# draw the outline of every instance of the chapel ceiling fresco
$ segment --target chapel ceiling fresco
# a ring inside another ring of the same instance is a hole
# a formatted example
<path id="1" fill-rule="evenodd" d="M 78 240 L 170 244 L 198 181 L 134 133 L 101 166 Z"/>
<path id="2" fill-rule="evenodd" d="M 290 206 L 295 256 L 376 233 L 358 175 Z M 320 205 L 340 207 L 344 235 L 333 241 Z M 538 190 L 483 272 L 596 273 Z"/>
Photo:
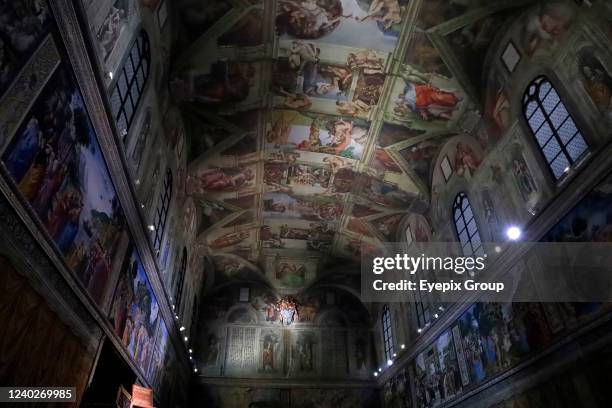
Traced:
<path id="1" fill-rule="evenodd" d="M 399 226 L 409 223 L 422 241 L 431 237 L 428 221 L 434 167 L 444 146 L 452 137 L 470 132 L 481 116 L 485 99 L 483 68 L 487 51 L 502 24 L 529 1 L 439 0 L 354 0 L 200 1 L 183 0 L 179 6 L 183 22 L 179 36 L 182 51 L 175 58 L 170 90 L 180 107 L 191 142 L 186 190 L 200 206 L 199 245 L 211 256 L 222 281 L 257 278 L 282 293 L 296 293 L 322 278 L 331 265 L 358 265 L 361 251 L 376 253 L 383 250 L 382 242 L 399 240 Z M 472 157 L 472 163 L 481 161 L 486 148 L 468 141 L 456 143 L 450 165 L 457 174 L 470 170 L 457 157 Z"/>

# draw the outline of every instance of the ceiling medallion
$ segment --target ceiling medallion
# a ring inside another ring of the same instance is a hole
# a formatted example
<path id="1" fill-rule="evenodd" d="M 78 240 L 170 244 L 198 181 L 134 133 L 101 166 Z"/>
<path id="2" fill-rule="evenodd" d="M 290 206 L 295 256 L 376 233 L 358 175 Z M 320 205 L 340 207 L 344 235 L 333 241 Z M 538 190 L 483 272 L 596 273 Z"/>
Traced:
<path id="1" fill-rule="evenodd" d="M 290 296 L 285 296 L 280 299 L 277 303 L 277 310 L 279 310 L 281 324 L 285 326 L 290 326 L 298 316 L 298 305 L 297 301 L 294 297 Z"/>

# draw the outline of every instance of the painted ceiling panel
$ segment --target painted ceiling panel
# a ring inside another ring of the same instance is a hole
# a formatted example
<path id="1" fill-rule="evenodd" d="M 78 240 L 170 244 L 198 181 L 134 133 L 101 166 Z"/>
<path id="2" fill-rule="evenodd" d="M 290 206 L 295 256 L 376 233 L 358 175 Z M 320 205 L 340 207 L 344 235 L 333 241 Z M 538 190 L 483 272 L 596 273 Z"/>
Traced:
<path id="1" fill-rule="evenodd" d="M 384 241 L 395 241 L 406 226 L 421 241 L 432 237 L 428 222 L 432 181 L 441 174 L 440 165 L 454 174 L 470 174 L 470 166 L 482 160 L 484 148 L 463 141 L 448 147 L 448 140 L 462 132 L 464 122 L 479 117 L 482 105 L 496 120 L 488 126 L 504 126 L 503 90 L 492 95 L 483 91 L 481 78 L 485 56 L 498 26 L 511 15 L 512 2 L 469 0 L 373 0 L 314 0 L 234 1 L 191 2 L 183 15 L 182 49 L 176 60 L 171 87 L 173 97 L 181 107 L 190 139 L 190 162 L 186 188 L 201 210 L 198 243 L 207 249 L 223 279 L 257 278 L 282 293 L 296 293 L 325 278 L 332 265 L 356 265 L 362 253 L 382 254 Z"/>

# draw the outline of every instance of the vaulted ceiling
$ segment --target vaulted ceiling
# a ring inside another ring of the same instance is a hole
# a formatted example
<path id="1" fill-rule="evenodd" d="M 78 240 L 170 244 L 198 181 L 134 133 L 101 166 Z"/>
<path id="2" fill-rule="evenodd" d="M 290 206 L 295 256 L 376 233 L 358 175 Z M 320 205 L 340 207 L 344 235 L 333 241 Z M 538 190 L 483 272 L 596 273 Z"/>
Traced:
<path id="1" fill-rule="evenodd" d="M 358 263 L 361 251 L 379 251 L 383 242 L 398 240 L 398 226 L 409 224 L 422 241 L 431 237 L 429 214 L 433 169 L 443 145 L 454 135 L 471 132 L 480 117 L 484 103 L 484 60 L 502 23 L 529 1 L 441 0 L 344 0 L 210 1 L 182 0 L 177 8 L 181 13 L 180 51 L 173 59 L 172 94 L 181 109 L 190 142 L 187 190 L 200 208 L 198 244 L 214 261 L 218 280 L 261 280 L 281 293 L 295 293 L 316 282 L 351 282 L 344 273 Z M 462 148 L 472 153 L 481 149 L 466 143 Z"/>

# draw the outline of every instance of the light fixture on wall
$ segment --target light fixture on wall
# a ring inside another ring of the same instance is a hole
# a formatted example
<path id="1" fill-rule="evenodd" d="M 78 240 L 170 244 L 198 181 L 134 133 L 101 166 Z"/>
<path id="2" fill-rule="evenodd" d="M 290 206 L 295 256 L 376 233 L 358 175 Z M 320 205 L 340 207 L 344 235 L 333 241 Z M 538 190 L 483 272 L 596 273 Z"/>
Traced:
<path id="1" fill-rule="evenodd" d="M 154 225 L 148 225 L 148 229 L 151 231 L 154 231 L 155 229 Z"/>
<path id="2" fill-rule="evenodd" d="M 387 366 L 389 366 L 389 367 L 393 365 L 393 360 L 389 359 L 387 362 Z"/>
<path id="3" fill-rule="evenodd" d="M 517 226 L 512 226 L 508 227 L 506 231 L 507 238 L 513 241 L 517 241 L 521 237 L 522 233 L 522 230 Z"/>

